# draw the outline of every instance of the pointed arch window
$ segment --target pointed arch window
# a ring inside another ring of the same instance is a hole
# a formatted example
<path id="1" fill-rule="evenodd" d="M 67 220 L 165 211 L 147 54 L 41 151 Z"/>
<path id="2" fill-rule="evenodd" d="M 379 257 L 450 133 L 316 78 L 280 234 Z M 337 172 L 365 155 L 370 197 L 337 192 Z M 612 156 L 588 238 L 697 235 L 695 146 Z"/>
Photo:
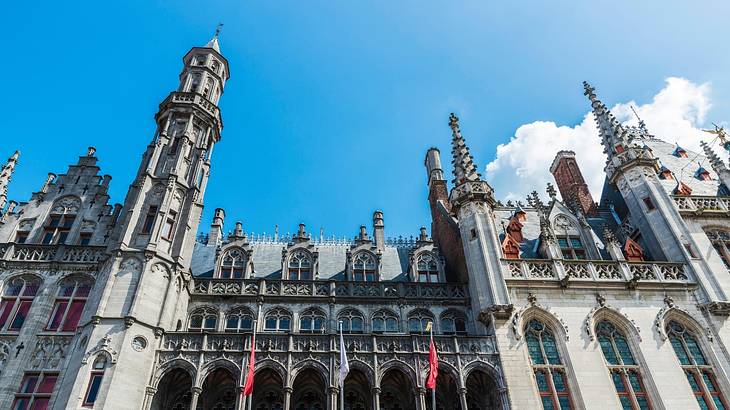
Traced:
<path id="1" fill-rule="evenodd" d="M 80 202 L 77 198 L 71 197 L 67 197 L 61 199 L 55 203 L 51 210 L 50 214 L 43 230 L 43 234 L 41 238 L 42 244 L 64 244 L 69 234 L 77 215 L 80 206 Z"/>
<path id="2" fill-rule="evenodd" d="M 0 330 L 17 332 L 21 329 L 28 314 L 41 283 L 39 279 L 31 276 L 21 276 L 10 279 L 6 284 L 0 304 Z"/>
<path id="3" fill-rule="evenodd" d="M 338 321 L 341 325 L 342 332 L 350 334 L 358 334 L 364 332 L 364 319 L 362 313 L 355 309 L 350 308 L 343 311 L 338 315 Z"/>
<path id="4" fill-rule="evenodd" d="M 554 334 L 544 323 L 536 319 L 531 319 L 525 327 L 525 337 L 537 386 L 544 410 L 560 409 L 565 410 L 573 408 L 568 382 L 566 368 L 561 359 Z"/>
<path id="5" fill-rule="evenodd" d="M 107 358 L 104 354 L 100 354 L 95 360 L 93 364 L 89 382 L 85 396 L 83 406 L 88 407 L 93 407 L 97 399 L 107 362 Z"/>
<path id="6" fill-rule="evenodd" d="M 707 230 L 705 231 L 713 246 L 716 251 L 721 258 L 726 267 L 726 268 L 730 269 L 730 233 L 723 230 L 715 229 L 713 230 Z"/>
<path id="7" fill-rule="evenodd" d="M 440 318 L 441 324 L 441 333 L 448 335 L 466 335 L 467 332 L 466 327 L 466 318 L 464 314 L 457 311 L 450 310 L 443 313 Z"/>
<path id="8" fill-rule="evenodd" d="M 353 262 L 353 280 L 361 282 L 363 281 L 368 282 L 372 282 L 376 281 L 376 273 L 377 263 L 375 258 L 372 254 L 365 252 L 361 252 L 356 255 Z"/>
<path id="9" fill-rule="evenodd" d="M 225 330 L 228 332 L 245 332 L 252 331 L 254 322 L 254 317 L 250 310 L 243 308 L 239 308 L 231 311 L 226 317 L 226 323 Z"/>
<path id="10" fill-rule="evenodd" d="M 213 331 L 217 329 L 218 313 L 216 310 L 209 308 L 203 308 L 195 311 L 191 314 L 189 322 L 189 331 Z"/>
<path id="11" fill-rule="evenodd" d="M 571 236 L 567 235 L 565 236 L 557 236 L 558 244 L 561 250 L 564 259 L 585 260 L 586 256 L 585 249 L 580 238 L 577 236 Z"/>
<path id="12" fill-rule="evenodd" d="M 372 329 L 373 333 L 397 333 L 399 329 L 398 328 L 398 320 L 397 316 L 393 313 L 387 310 L 380 310 L 373 315 L 372 322 Z"/>
<path id="13" fill-rule="evenodd" d="M 414 334 L 426 334 L 428 333 L 427 329 L 428 323 L 433 323 L 433 317 L 430 312 L 423 310 L 419 309 L 410 313 L 408 317 L 408 327 L 409 333 Z"/>
<path id="14" fill-rule="evenodd" d="M 439 274 L 438 265 L 436 259 L 432 253 L 428 252 L 423 252 L 417 256 L 416 264 L 418 275 L 418 282 L 439 282 Z"/>
<path id="15" fill-rule="evenodd" d="M 313 280 L 312 269 L 313 264 L 312 259 L 309 253 L 303 250 L 297 250 L 289 257 L 288 266 L 288 280 Z"/>
<path id="16" fill-rule="evenodd" d="M 277 332 L 286 332 L 290 330 L 291 324 L 291 314 L 284 309 L 280 308 L 270 310 L 266 315 L 264 325 L 264 330 L 268 331 Z"/>
<path id="17" fill-rule="evenodd" d="M 682 324 L 676 321 L 670 321 L 666 329 L 667 335 L 699 405 L 701 409 L 722 410 L 729 408 L 727 402 L 720 389 L 713 366 L 708 361 L 703 351 L 697 336 Z"/>
<path id="18" fill-rule="evenodd" d="M 300 319 L 299 323 L 300 325 L 299 329 L 301 333 L 323 333 L 325 329 L 325 325 L 326 319 L 325 315 L 318 309 L 311 308 L 306 310 L 300 315 Z"/>
<path id="19" fill-rule="evenodd" d="M 624 410 L 646 410 L 652 408 L 641 375 L 640 368 L 633 355 L 627 339 L 623 333 L 607 320 L 603 320 L 596 325 L 596 335 L 619 399 Z"/>
<path id="20" fill-rule="evenodd" d="M 70 332 L 74 332 L 79 322 L 89 294 L 93 285 L 92 281 L 82 278 L 70 278 L 61 282 L 59 287 L 54 306 L 45 329 L 49 331 Z"/>
<path id="21" fill-rule="evenodd" d="M 232 279 L 239 279 L 243 278 L 245 269 L 246 257 L 242 249 L 231 249 L 226 252 L 221 260 L 221 264 L 219 274 L 219 278 Z"/>

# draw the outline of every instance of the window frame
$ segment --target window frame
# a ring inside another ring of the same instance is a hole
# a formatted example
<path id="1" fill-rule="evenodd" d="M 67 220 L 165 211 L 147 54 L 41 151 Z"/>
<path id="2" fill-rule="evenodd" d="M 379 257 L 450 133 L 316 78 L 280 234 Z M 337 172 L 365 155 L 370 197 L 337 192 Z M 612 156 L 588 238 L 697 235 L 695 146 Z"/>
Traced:
<path id="1" fill-rule="evenodd" d="M 255 318 L 253 314 L 249 309 L 245 308 L 237 308 L 230 311 L 226 314 L 225 320 L 224 331 L 227 332 L 243 333 L 248 332 L 252 332 L 256 322 Z M 250 319 L 251 323 L 250 327 L 242 327 L 242 323 L 247 316 Z M 236 327 L 230 327 L 229 324 L 230 319 L 236 316 Z"/>
<path id="2" fill-rule="evenodd" d="M 549 399 L 554 409 L 564 409 L 559 398 L 567 398 L 568 409 L 574 409 L 575 407 L 570 386 L 567 367 L 562 357 L 556 336 L 551 327 L 542 320 L 537 318 L 531 318 L 525 321 L 524 330 L 527 349 L 538 393 L 544 409 L 544 400 Z M 556 363 L 551 363 L 551 357 L 546 352 L 543 336 L 552 338 Z M 542 363 L 535 363 L 534 358 L 532 353 L 535 349 L 530 345 L 530 337 L 537 337 L 540 356 Z M 559 392 L 555 382 L 555 375 L 559 375 L 562 380 L 564 390 Z M 544 374 L 547 390 L 540 390 L 540 378 L 538 374 Z M 533 323 L 537 323 L 541 326 L 540 330 L 533 328 Z"/>
<path id="3" fill-rule="evenodd" d="M 557 244 L 560 249 L 562 258 L 566 260 L 587 260 L 587 252 L 580 235 L 557 235 Z M 578 240 L 579 247 L 574 246 L 574 240 Z M 566 247 L 562 246 L 561 241 L 566 241 Z M 579 254 L 583 257 L 578 257 Z"/>
<path id="4" fill-rule="evenodd" d="M 218 328 L 219 315 L 217 310 L 206 307 L 202 307 L 194 310 L 189 316 L 188 323 L 188 328 L 187 326 L 189 332 L 215 332 Z M 197 316 L 201 318 L 200 327 L 194 327 L 193 322 Z M 208 319 L 212 317 L 215 320 L 212 326 L 208 326 Z"/>
<path id="5" fill-rule="evenodd" d="M 359 282 L 378 282 L 378 262 L 376 257 L 369 252 L 359 252 L 353 256 L 352 269 L 352 281 Z"/>
<path id="6" fill-rule="evenodd" d="M 22 328 L 32 308 L 34 300 L 42 284 L 41 280 L 35 277 L 22 275 L 13 277 L 6 281 L 2 296 L 0 299 L 0 331 L 11 332 L 19 332 Z M 17 281 L 23 281 L 17 294 L 7 294 L 11 286 Z M 20 311 L 23 306 L 27 307 L 19 325 L 15 325 Z"/>
<path id="7" fill-rule="evenodd" d="M 158 206 L 154 205 L 149 205 L 147 209 L 147 213 L 145 215 L 141 229 L 140 234 L 151 234 L 154 229 L 154 227 L 158 212 Z"/>
<path id="8" fill-rule="evenodd" d="M 90 279 L 84 278 L 66 278 L 60 282 L 57 290 L 52 308 L 43 331 L 64 333 L 75 332 L 78 326 L 90 294 L 93 288 L 94 284 Z M 70 282 L 73 282 L 73 288 L 70 295 L 62 294 Z M 53 326 L 59 311 L 61 312 L 57 323 Z M 70 315 L 71 312 L 77 313 L 75 317 Z M 70 323 L 73 323 L 73 329 L 70 328 Z M 84 288 L 86 291 L 85 295 L 83 292 Z M 81 294 L 78 293 L 81 288 Z"/>
<path id="9" fill-rule="evenodd" d="M 46 245 L 50 245 L 65 244 L 67 240 L 78 214 L 69 212 L 67 213 L 60 213 L 54 212 L 49 215 L 48 219 L 44 225 L 41 237 L 41 244 Z"/>
<path id="10" fill-rule="evenodd" d="M 225 252 L 220 260 L 220 264 L 218 272 L 218 277 L 224 279 L 242 279 L 245 277 L 246 269 L 247 257 L 242 248 L 233 248 L 225 251 Z M 236 274 L 240 273 L 240 277 Z"/>
<path id="11" fill-rule="evenodd" d="M 422 283 L 437 283 L 441 282 L 440 277 L 439 265 L 437 259 L 433 253 L 429 252 L 420 252 L 416 258 L 416 281 Z M 426 280 L 421 280 L 425 277 Z"/>
<path id="12" fill-rule="evenodd" d="M 377 311 L 372 315 L 371 320 L 371 329 L 372 333 L 377 334 L 395 334 L 400 332 L 400 322 L 398 316 L 393 312 L 386 309 L 382 309 Z M 389 328 L 388 323 L 393 323 L 389 321 L 393 321 L 395 324 L 395 328 L 390 331 Z M 376 325 L 379 321 L 382 322 L 382 329 L 378 329 Z"/>
<path id="13" fill-rule="evenodd" d="M 295 250 L 297 251 L 292 252 L 287 261 L 287 280 L 314 280 L 314 261 L 312 255 L 308 252 L 302 249 Z"/>
<path id="14" fill-rule="evenodd" d="M 288 311 L 282 308 L 275 308 L 268 310 L 264 316 L 264 331 L 269 332 L 282 333 L 286 333 L 291 332 L 292 320 L 292 314 Z M 268 324 L 270 318 L 274 318 L 275 322 L 275 327 L 269 327 Z M 282 328 L 282 321 L 286 320 L 288 324 L 286 328 Z"/>
<path id="15" fill-rule="evenodd" d="M 14 395 L 14 399 L 12 407 L 13 410 L 20 409 L 34 409 L 38 400 L 44 400 L 47 406 L 50 401 L 59 379 L 59 372 L 55 371 L 33 371 L 29 372 L 24 372 L 19 387 Z M 55 379 L 50 387 L 50 391 L 39 391 L 39 388 L 44 385 L 48 377 L 54 377 Z M 33 384 L 32 392 L 22 391 L 27 389 L 27 380 L 32 377 L 37 377 Z M 19 406 L 19 400 L 27 400 L 26 405 L 22 407 Z"/>
<path id="16" fill-rule="evenodd" d="M 327 329 L 327 318 L 325 314 L 321 310 L 314 308 L 309 308 L 302 312 L 299 316 L 299 333 L 305 333 L 310 334 L 325 333 Z M 303 326 L 303 320 L 309 320 L 310 325 L 308 329 Z M 320 325 L 319 329 L 314 325 L 318 322 L 316 321 L 319 320 Z"/>
<path id="17" fill-rule="evenodd" d="M 361 334 L 365 333 L 365 319 L 363 314 L 358 310 L 354 308 L 347 308 L 339 312 L 337 317 L 338 323 L 338 331 L 340 331 L 344 334 Z M 354 319 L 359 319 L 360 323 L 360 330 L 353 330 L 352 324 Z M 347 326 L 344 324 L 347 323 Z"/>
<path id="18" fill-rule="evenodd" d="M 174 210 L 170 209 L 167 214 L 161 232 L 161 238 L 168 241 L 172 241 L 174 237 L 175 231 L 177 224 L 178 212 Z"/>
<path id="19" fill-rule="evenodd" d="M 411 311 L 408 315 L 407 321 L 409 334 L 424 335 L 430 333 L 426 330 L 429 322 L 431 322 L 433 327 L 435 323 L 433 315 L 429 312 L 421 309 L 416 309 L 418 310 Z M 412 323 L 414 323 L 417 322 L 418 328 L 416 329 L 412 329 Z"/>

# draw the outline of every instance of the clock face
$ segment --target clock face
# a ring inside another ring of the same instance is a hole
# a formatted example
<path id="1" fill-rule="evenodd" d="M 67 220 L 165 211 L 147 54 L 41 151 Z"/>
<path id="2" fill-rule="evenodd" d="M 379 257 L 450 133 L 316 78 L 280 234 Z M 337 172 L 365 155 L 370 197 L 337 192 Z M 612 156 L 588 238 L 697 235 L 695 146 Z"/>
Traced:
<path id="1" fill-rule="evenodd" d="M 137 336 L 132 340 L 131 344 L 133 349 L 137 351 L 141 351 L 145 349 L 147 345 L 147 342 L 145 338 L 141 336 Z"/>

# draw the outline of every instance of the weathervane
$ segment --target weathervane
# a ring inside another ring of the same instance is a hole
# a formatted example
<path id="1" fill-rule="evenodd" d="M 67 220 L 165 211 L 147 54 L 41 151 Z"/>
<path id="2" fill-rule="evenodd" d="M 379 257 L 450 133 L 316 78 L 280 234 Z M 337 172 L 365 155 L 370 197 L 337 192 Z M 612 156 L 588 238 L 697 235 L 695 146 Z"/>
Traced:
<path id="1" fill-rule="evenodd" d="M 223 23 L 219 23 L 216 28 L 215 32 L 214 37 L 218 37 L 221 30 L 224 24 Z"/>
<path id="2" fill-rule="evenodd" d="M 713 122 L 714 130 L 709 130 L 703 129 L 704 132 L 716 135 L 718 139 L 719 138 L 722 145 L 727 151 L 730 151 L 730 142 L 728 138 L 727 132 L 725 131 L 724 127 L 719 126 Z"/>

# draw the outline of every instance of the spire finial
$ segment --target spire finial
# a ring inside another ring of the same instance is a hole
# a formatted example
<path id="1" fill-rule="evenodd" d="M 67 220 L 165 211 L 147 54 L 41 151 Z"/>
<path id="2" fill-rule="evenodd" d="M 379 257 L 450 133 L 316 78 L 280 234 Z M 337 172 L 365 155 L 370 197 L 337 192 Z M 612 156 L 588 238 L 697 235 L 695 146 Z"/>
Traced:
<path id="1" fill-rule="evenodd" d="M 459 125 L 459 118 L 452 112 L 449 117 L 449 125 L 452 130 L 452 159 L 454 179 L 453 183 L 457 186 L 461 185 L 468 181 L 476 181 L 480 180 L 480 175 L 477 171 L 477 167 L 469 150 L 460 132 Z"/>
<path id="2" fill-rule="evenodd" d="M 16 150 L 12 156 L 8 158 L 7 162 L 0 168 L 0 215 L 7 201 L 7 196 L 8 186 L 10 182 L 21 151 Z"/>
<path id="3" fill-rule="evenodd" d="M 608 155 L 609 160 L 614 155 L 620 152 L 618 146 L 621 146 L 621 150 L 626 149 L 631 141 L 631 136 L 626 133 L 622 125 L 613 115 L 603 102 L 598 99 L 595 93 L 595 88 L 591 86 L 588 82 L 583 81 L 584 90 L 584 94 L 589 98 L 594 116 L 604 148 L 604 152 Z"/>
<path id="4" fill-rule="evenodd" d="M 596 98 L 595 92 L 595 88 L 588 83 L 587 81 L 583 81 L 584 93 L 584 95 L 588 96 L 591 101 L 595 100 Z"/>
<path id="5" fill-rule="evenodd" d="M 218 23 L 218 24 L 215 31 L 214 38 L 218 38 L 219 35 L 221 31 L 224 24 L 222 23 Z"/>

